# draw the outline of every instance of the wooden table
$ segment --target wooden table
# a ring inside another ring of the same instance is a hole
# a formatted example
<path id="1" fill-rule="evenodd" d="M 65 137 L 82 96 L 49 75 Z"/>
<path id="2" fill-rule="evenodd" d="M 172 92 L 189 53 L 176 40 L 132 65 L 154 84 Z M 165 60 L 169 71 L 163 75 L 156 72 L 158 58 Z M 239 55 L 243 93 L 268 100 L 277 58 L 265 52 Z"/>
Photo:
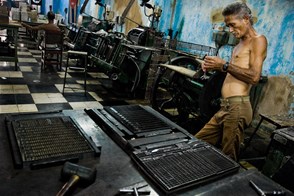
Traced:
<path id="1" fill-rule="evenodd" d="M 48 22 L 48 20 L 46 19 L 39 19 L 36 21 L 21 21 L 24 23 L 33 27 L 36 26 L 44 24 L 47 24 Z M 34 40 L 34 41 L 38 40 L 38 35 L 39 37 L 38 30 L 30 30 L 26 28 L 26 34 L 30 36 L 30 38 Z M 66 29 L 66 25 L 62 24 L 58 24 L 58 26 L 64 33 Z"/>
<path id="2" fill-rule="evenodd" d="M 35 21 L 21 21 L 24 23 L 33 27 L 36 26 L 44 24 L 47 24 L 48 22 L 48 20 L 46 19 L 39 19 Z M 36 41 L 38 38 L 38 30 L 31 30 L 27 28 L 26 29 L 26 34 L 29 35 L 32 40 Z"/>

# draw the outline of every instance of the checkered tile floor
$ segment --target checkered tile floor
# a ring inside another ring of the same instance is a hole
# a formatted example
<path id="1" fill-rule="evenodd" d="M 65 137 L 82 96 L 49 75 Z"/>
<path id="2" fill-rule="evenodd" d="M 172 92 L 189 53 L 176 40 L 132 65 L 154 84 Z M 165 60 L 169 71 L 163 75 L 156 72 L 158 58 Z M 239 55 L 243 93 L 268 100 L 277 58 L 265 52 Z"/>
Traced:
<path id="1" fill-rule="evenodd" d="M 52 111 L 68 109 L 100 108 L 104 105 L 107 105 L 108 103 L 121 104 L 127 103 L 123 100 L 113 95 L 103 87 L 99 81 L 102 79 L 106 80 L 107 76 L 102 73 L 89 73 L 87 83 L 87 95 L 84 97 L 83 82 L 83 73 L 79 72 L 70 72 L 67 76 L 67 86 L 75 88 L 80 88 L 80 90 L 66 88 L 64 96 L 62 93 L 64 74 L 64 70 L 65 60 L 63 66 L 63 70 L 60 72 L 57 71 L 55 66 L 53 66 L 41 71 L 41 52 L 36 49 L 36 43 L 31 41 L 25 34 L 26 33 L 20 31 L 19 35 L 18 52 L 19 70 L 14 72 L 14 62 L 0 62 L 0 113 L 20 113 L 27 112 Z M 128 100 L 132 103 L 136 103 L 136 100 Z"/>

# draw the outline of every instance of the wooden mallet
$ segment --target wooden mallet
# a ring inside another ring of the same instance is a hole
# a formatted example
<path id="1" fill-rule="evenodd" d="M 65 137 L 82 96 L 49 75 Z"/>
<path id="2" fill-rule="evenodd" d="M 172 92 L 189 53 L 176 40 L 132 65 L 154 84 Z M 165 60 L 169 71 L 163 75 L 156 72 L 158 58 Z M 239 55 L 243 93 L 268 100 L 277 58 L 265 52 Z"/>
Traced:
<path id="1" fill-rule="evenodd" d="M 69 179 L 67 182 L 57 194 L 56 196 L 62 196 L 66 194 L 68 190 L 72 187 L 78 182 L 80 181 L 81 183 L 86 184 L 88 185 L 93 183 L 95 181 L 97 172 L 96 168 L 94 169 L 89 168 L 75 164 L 68 162 L 66 162 L 63 167 L 61 173 L 61 179 Z"/>

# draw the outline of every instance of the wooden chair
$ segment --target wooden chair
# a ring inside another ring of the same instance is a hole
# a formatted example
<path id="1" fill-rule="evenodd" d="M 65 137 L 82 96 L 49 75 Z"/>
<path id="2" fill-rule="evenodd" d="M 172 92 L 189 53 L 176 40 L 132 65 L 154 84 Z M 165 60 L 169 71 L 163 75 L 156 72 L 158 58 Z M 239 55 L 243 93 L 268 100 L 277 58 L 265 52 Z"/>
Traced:
<path id="1" fill-rule="evenodd" d="M 46 31 L 45 33 L 45 37 L 43 42 L 39 47 L 40 50 L 42 50 L 41 57 L 41 70 L 42 70 L 49 64 L 56 64 L 59 71 L 61 71 L 62 63 L 63 43 L 63 32 L 59 31 Z"/>

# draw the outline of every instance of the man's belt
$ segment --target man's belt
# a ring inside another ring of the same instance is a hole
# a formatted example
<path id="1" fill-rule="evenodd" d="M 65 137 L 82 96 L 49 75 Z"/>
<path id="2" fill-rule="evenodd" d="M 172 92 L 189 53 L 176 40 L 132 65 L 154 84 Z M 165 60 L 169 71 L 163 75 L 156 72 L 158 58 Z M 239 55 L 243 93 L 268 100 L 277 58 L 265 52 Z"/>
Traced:
<path id="1" fill-rule="evenodd" d="M 250 102 L 250 97 L 248 96 L 232 96 L 234 97 L 222 98 L 220 99 L 222 104 L 229 103 L 239 103 L 246 102 Z"/>

